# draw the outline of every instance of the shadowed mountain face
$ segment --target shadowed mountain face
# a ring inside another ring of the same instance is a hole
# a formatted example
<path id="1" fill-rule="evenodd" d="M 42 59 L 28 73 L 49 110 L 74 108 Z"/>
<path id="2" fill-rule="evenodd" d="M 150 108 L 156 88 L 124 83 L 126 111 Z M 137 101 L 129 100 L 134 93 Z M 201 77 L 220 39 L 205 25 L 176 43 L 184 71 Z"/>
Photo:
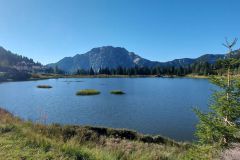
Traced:
<path id="1" fill-rule="evenodd" d="M 180 59 L 176 59 L 172 61 L 166 62 L 161 62 L 151 61 L 143 58 L 132 52 L 127 51 L 125 48 L 108 46 L 103 46 L 105 47 L 94 48 L 88 52 L 84 54 L 78 54 L 73 57 L 66 57 L 56 63 L 49 64 L 47 65 L 53 67 L 57 66 L 60 69 L 71 73 L 75 72 L 79 69 L 89 70 L 91 67 L 96 71 L 97 71 L 101 68 L 116 68 L 120 66 L 125 68 L 129 68 L 137 66 L 142 67 L 168 66 L 173 66 L 177 67 L 182 66 L 182 67 L 193 64 L 193 63 L 198 62 L 204 62 L 215 63 L 217 59 L 223 58 L 225 56 L 222 54 L 206 54 L 202 56 L 195 59 L 187 58 Z"/>
<path id="2" fill-rule="evenodd" d="M 87 70 L 91 68 L 91 67 L 96 71 L 100 69 L 101 68 L 116 68 L 120 66 L 122 67 L 129 68 L 136 66 L 141 66 L 139 67 L 148 66 L 148 67 L 155 66 L 161 63 L 157 62 L 154 62 L 143 58 L 133 53 L 128 51 L 124 48 L 108 46 L 104 47 L 94 48 L 88 52 L 84 54 L 78 54 L 73 57 L 66 57 L 59 61 L 59 62 L 52 64 L 47 65 L 52 67 L 57 66 L 58 66 L 58 68 L 68 72 L 73 72 L 77 70 L 78 69 L 83 69 Z"/>

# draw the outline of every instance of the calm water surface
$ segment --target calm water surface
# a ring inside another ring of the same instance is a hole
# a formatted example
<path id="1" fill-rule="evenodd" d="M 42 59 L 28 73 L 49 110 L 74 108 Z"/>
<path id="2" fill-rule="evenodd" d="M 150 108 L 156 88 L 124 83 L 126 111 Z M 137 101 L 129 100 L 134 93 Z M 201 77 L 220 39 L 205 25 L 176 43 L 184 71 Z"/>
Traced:
<path id="1" fill-rule="evenodd" d="M 147 134 L 158 134 L 180 140 L 192 140 L 197 119 L 195 115 L 192 111 L 192 107 L 198 107 L 203 110 L 207 110 L 207 105 L 214 86 L 209 83 L 208 80 L 202 79 L 174 78 L 109 78 L 80 78 L 76 79 L 55 79 L 35 81 L 0 83 L 0 106 L 25 119 L 36 121 L 45 119 L 47 123 L 75 124 L 101 126 L 117 128 L 126 128 L 135 130 Z M 91 96 L 76 96 L 75 92 L 81 89 L 96 89 L 101 91 L 101 95 Z M 109 91 L 118 89 L 125 91 L 126 95 L 110 95 Z M 41 84 L 47 84 L 54 87 L 51 89 L 40 89 L 35 87 Z"/>

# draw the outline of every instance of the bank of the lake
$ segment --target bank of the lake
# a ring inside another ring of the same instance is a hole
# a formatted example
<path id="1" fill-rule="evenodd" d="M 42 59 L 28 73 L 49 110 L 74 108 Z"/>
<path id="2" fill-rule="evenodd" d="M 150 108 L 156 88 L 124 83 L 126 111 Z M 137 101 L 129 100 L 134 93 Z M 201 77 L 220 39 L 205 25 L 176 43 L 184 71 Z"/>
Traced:
<path id="1" fill-rule="evenodd" d="M 83 75 L 65 74 L 49 74 L 45 73 L 47 74 L 32 74 L 30 75 L 32 76 L 27 79 L 22 80 L 4 79 L 0 79 L 0 82 L 8 82 L 25 81 L 33 81 L 50 79 L 67 78 L 155 78 L 153 77 L 158 78 L 193 78 L 206 79 L 210 78 L 210 76 L 191 74 L 189 74 L 184 76 L 168 75 L 108 75 L 104 74 L 88 75 Z"/>
<path id="2" fill-rule="evenodd" d="M 59 74 L 33 74 L 31 78 L 33 80 L 45 79 L 62 78 L 154 78 L 152 77 L 161 78 L 187 78 L 185 77 L 194 78 L 209 78 L 209 76 L 201 75 L 191 74 L 183 76 L 171 75 L 108 75 L 104 74 L 86 75 L 82 75 L 66 74 L 67 75 Z"/>
<path id="3" fill-rule="evenodd" d="M 14 116 L 4 109 L 0 109 L 0 151 L 1 159 L 36 159 L 40 160 L 51 159 L 76 160 L 80 159 L 91 160 L 109 160 L 118 159 L 133 160 L 140 159 L 138 160 L 170 159 L 183 159 L 188 149 L 192 145 L 185 143 L 175 142 L 175 141 L 159 136 L 151 137 L 153 136 L 138 134 L 137 132 L 126 130 L 119 130 L 107 128 L 90 127 L 72 125 L 64 126 L 56 124 L 48 125 L 44 125 L 37 123 L 33 123 L 28 121 L 24 121 Z"/>

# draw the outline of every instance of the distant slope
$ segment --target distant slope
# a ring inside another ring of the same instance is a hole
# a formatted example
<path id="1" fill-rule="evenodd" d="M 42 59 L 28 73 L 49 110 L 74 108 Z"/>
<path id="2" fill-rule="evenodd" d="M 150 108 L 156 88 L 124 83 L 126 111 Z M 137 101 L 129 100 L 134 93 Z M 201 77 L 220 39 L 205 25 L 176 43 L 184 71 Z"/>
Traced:
<path id="1" fill-rule="evenodd" d="M 46 68 L 39 63 L 35 63 L 32 59 L 16 54 L 12 53 L 12 52 L 7 50 L 2 47 L 0 47 L 0 82 L 3 81 L 22 80 L 26 80 L 30 78 L 31 77 L 31 73 L 44 72 Z"/>
<path id="2" fill-rule="evenodd" d="M 127 51 L 125 48 L 108 46 L 104 46 L 104 47 L 93 48 L 93 49 L 84 54 L 78 54 L 73 57 L 66 57 L 56 63 L 49 64 L 48 66 L 53 67 L 57 67 L 62 70 L 72 73 L 80 69 L 88 70 L 92 67 L 95 71 L 97 71 L 101 68 L 116 68 L 120 66 L 126 68 L 130 68 L 135 66 L 144 67 L 167 66 L 176 66 L 174 67 L 185 66 L 190 65 L 196 62 L 204 62 L 215 63 L 217 59 L 222 58 L 225 56 L 222 54 L 206 54 L 202 56 L 195 59 L 191 58 L 176 59 L 172 61 L 166 62 L 159 62 L 147 60 L 132 52 Z"/>
<path id="3" fill-rule="evenodd" d="M 14 65 L 18 65 L 16 64 L 20 63 L 24 61 L 27 64 L 36 65 L 36 63 L 32 60 L 34 59 L 30 59 L 26 57 L 21 56 L 17 54 L 12 53 L 12 52 L 7 50 L 0 46 L 0 66 L 9 67 L 13 66 Z"/>
<path id="4" fill-rule="evenodd" d="M 7 50 L 0 46 L 0 71 L 9 70 L 16 70 L 21 71 L 30 72 L 38 70 L 41 70 L 45 67 L 41 65 L 41 64 L 37 62 L 37 63 L 33 61 L 34 60 L 17 54 L 12 53 L 12 52 Z"/>

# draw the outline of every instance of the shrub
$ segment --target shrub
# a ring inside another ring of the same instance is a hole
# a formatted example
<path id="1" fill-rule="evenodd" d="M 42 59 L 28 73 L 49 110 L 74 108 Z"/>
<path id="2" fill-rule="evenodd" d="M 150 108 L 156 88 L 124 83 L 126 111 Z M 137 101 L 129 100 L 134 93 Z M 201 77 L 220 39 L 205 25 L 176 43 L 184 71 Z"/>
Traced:
<path id="1" fill-rule="evenodd" d="M 15 126 L 10 124 L 11 125 L 8 125 L 0 126 L 0 133 L 7 133 L 13 131 L 15 128 Z"/>
<path id="2" fill-rule="evenodd" d="M 77 133 L 75 128 L 71 126 L 66 126 L 63 128 L 62 137 L 63 135 L 63 140 L 66 141 L 75 136 Z"/>
<path id="3" fill-rule="evenodd" d="M 137 139 L 137 132 L 129 130 L 122 129 L 120 130 L 121 129 L 118 130 L 109 128 L 108 130 L 107 128 L 107 136 L 108 136 L 116 138 L 126 139 L 131 140 Z"/>

